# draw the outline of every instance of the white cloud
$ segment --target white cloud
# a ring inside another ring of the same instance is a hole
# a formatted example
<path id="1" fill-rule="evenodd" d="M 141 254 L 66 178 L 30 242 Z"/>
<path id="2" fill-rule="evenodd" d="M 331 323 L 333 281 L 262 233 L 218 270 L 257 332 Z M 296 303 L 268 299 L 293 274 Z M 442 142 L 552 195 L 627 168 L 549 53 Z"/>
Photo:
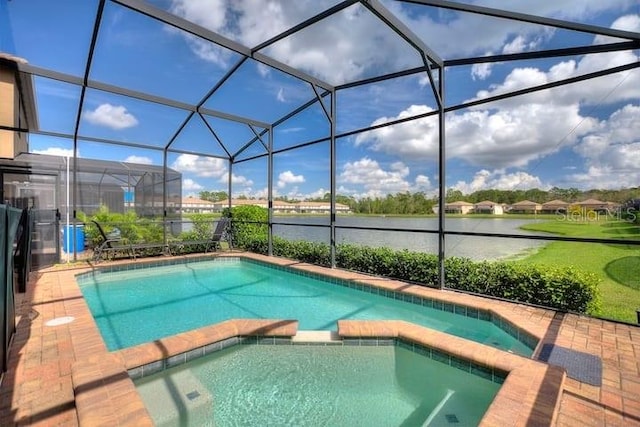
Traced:
<path id="1" fill-rule="evenodd" d="M 86 110 L 82 116 L 89 122 L 96 125 L 103 126 L 113 129 L 118 130 L 129 128 L 137 125 L 138 121 L 135 116 L 128 112 L 124 106 L 115 106 L 108 103 L 100 104 L 95 110 Z"/>
<path id="2" fill-rule="evenodd" d="M 185 37 L 192 50 L 197 56 L 206 61 L 217 65 L 223 68 L 227 67 L 231 54 L 226 50 L 221 47 L 210 42 L 189 34 L 185 34 Z"/>
<path id="3" fill-rule="evenodd" d="M 593 104 L 612 103 L 640 98 L 640 73 L 637 69 L 624 72 L 590 80 L 581 84 L 572 84 L 492 103 L 492 107 L 505 107 L 526 102 L 561 104 L 567 105 L 576 103 Z M 488 90 L 479 91 L 474 99 L 481 99 L 496 95 L 581 75 L 623 65 L 635 63 L 638 59 L 635 51 L 620 51 L 587 55 L 583 56 L 579 61 L 571 60 L 562 61 L 549 68 L 546 72 L 537 68 L 515 68 L 505 79 L 503 83 L 494 85 Z M 640 32 L 640 15 L 626 15 L 614 21 L 612 28 L 634 32 Z M 599 44 L 619 40 L 601 36 L 595 36 L 592 44 Z"/>
<path id="4" fill-rule="evenodd" d="M 278 91 L 276 99 L 280 102 L 286 102 L 284 95 L 284 89 L 282 88 L 281 87 Z"/>
<path id="5" fill-rule="evenodd" d="M 446 126 L 447 154 L 449 158 L 459 158 L 472 165 L 491 170 L 512 167 L 524 167 L 567 146 L 571 146 L 598 126 L 598 119 L 584 114 L 583 107 L 640 99 L 640 70 L 632 70 L 627 72 L 502 100 L 470 108 L 464 112 L 447 114 Z M 435 161 L 438 150 L 438 128 L 437 117 L 433 116 L 359 134 L 355 140 L 356 146 L 364 146 L 374 151 L 379 151 L 406 161 L 413 159 L 430 159 Z M 570 60 L 557 63 L 546 70 L 531 67 L 515 68 L 499 83 L 477 93 L 475 100 L 568 78 L 617 65 L 632 63 L 638 60 L 632 52 L 615 52 L 605 54 L 587 55 L 578 61 Z M 433 111 L 430 106 L 412 105 L 394 117 L 382 117 L 374 121 L 374 125 Z M 613 25 L 629 30 L 640 30 L 640 16 L 621 17 Z"/>
<path id="6" fill-rule="evenodd" d="M 438 19 L 432 14 L 415 13 L 416 8 L 407 8 L 400 2 L 394 2 L 388 6 L 402 20 L 435 51 L 445 58 L 469 56 L 496 49 L 496 47 L 508 45 L 512 48 L 537 44 L 553 35 L 553 31 L 548 27 L 496 18 L 488 18 L 477 14 L 446 12 L 446 19 Z M 618 11 L 629 7 L 632 3 L 628 0 L 612 0 L 604 2 L 599 0 L 571 1 L 561 0 L 548 0 L 531 2 L 521 1 L 490 0 L 481 2 L 483 6 L 581 22 L 587 22 L 602 15 L 604 11 Z M 522 40 L 515 40 L 518 36 Z"/>
<path id="7" fill-rule="evenodd" d="M 370 75 L 373 70 L 397 71 L 401 66 L 416 66 L 422 63 L 416 51 L 376 18 L 360 4 L 356 4 L 317 24 L 266 47 L 262 52 L 290 65 L 333 83 L 341 83 Z M 384 2 L 386 6 L 437 53 L 443 58 L 451 58 L 478 55 L 488 51 L 519 52 L 532 49 L 551 37 L 555 32 L 548 27 L 511 20 L 492 18 L 475 14 L 454 12 L 432 13 L 433 8 L 407 5 L 402 2 Z M 248 46 L 253 47 L 290 28 L 330 6 L 333 2 L 313 1 L 227 0 L 173 0 L 169 8 L 172 13 Z M 586 22 L 603 15 L 603 12 L 617 12 L 630 7 L 630 0 L 539 1 L 533 2 L 507 2 L 500 0 L 490 1 L 485 5 L 508 10 L 515 10 L 536 15 Z M 189 36 L 191 48 L 200 58 L 221 65 L 227 64 L 231 56 L 228 50 L 220 49 L 205 41 Z M 264 77 L 266 72 L 260 68 L 259 73 Z"/>
<path id="8" fill-rule="evenodd" d="M 30 151 L 36 154 L 41 154 L 57 156 L 66 157 L 73 157 L 73 149 L 67 149 L 59 147 L 48 147 L 48 148 L 40 150 L 36 149 Z M 80 157 L 79 150 L 78 152 L 78 157 Z"/>
<path id="9" fill-rule="evenodd" d="M 484 80 L 488 78 L 491 74 L 492 70 L 492 63 L 481 63 L 472 65 L 471 74 L 473 80 Z"/>
<path id="10" fill-rule="evenodd" d="M 149 157 L 143 156 L 129 155 L 123 162 L 142 164 L 150 165 L 153 164 L 153 160 Z"/>
<path id="11" fill-rule="evenodd" d="M 264 77 L 268 76 L 271 72 L 272 68 L 262 63 L 257 63 L 256 65 L 258 72 L 260 75 L 260 76 Z"/>
<path id="12" fill-rule="evenodd" d="M 502 52 L 504 54 L 511 54 L 520 53 L 525 51 L 529 51 L 538 48 L 545 40 L 545 38 L 551 34 L 549 31 L 547 31 L 529 38 L 521 34 L 514 37 L 511 41 L 506 43 L 503 47 Z"/>
<path id="13" fill-rule="evenodd" d="M 540 179 L 525 172 L 506 173 L 503 171 L 489 171 L 484 169 L 475 173 L 473 179 L 469 182 L 463 181 L 459 181 L 449 187 L 460 191 L 465 194 L 469 194 L 479 190 L 487 189 L 510 190 L 523 190 L 535 188 L 543 189 L 549 187 L 543 185 Z"/>
<path id="14" fill-rule="evenodd" d="M 388 170 L 384 170 L 377 161 L 366 157 L 353 162 L 347 162 L 343 167 L 343 169 L 338 178 L 340 185 L 352 185 L 363 186 L 365 191 L 362 195 L 374 197 L 401 192 L 411 191 L 412 187 L 410 183 L 406 179 L 410 172 L 408 167 L 401 162 L 396 162 L 392 164 Z"/>
<path id="15" fill-rule="evenodd" d="M 185 191 L 199 191 L 203 189 L 204 187 L 193 180 L 188 178 L 187 178 L 182 181 L 182 190 Z"/>
<path id="16" fill-rule="evenodd" d="M 627 31 L 634 32 L 640 32 L 640 15 L 636 14 L 632 14 L 628 15 L 622 16 L 615 20 L 611 26 L 614 29 Z M 619 42 L 619 39 L 600 35 L 596 35 L 594 43 L 597 44 L 602 44 L 615 42 Z"/>
<path id="17" fill-rule="evenodd" d="M 192 173 L 200 177 L 210 177 L 219 178 L 226 175 L 227 169 L 227 163 L 225 160 L 218 158 L 202 157 L 190 154 L 180 154 L 170 167 L 184 173 Z"/>
<path id="18" fill-rule="evenodd" d="M 253 184 L 253 181 L 245 176 L 232 174 L 232 184 L 244 187 L 244 191 L 250 191 Z M 218 182 L 223 184 L 228 185 L 228 175 L 226 173 L 219 178 Z"/>
<path id="19" fill-rule="evenodd" d="M 306 128 L 302 127 L 289 127 L 291 128 L 287 128 L 279 129 L 279 132 L 284 134 L 289 133 L 296 132 L 300 132 L 306 130 Z"/>
<path id="20" fill-rule="evenodd" d="M 279 174 L 277 185 L 280 188 L 284 188 L 286 185 L 294 183 L 302 183 L 306 181 L 303 175 L 296 175 L 290 171 L 286 171 Z"/>
<path id="21" fill-rule="evenodd" d="M 588 188 L 610 188 L 637 187 L 640 180 L 640 105 L 629 104 L 616 111 L 606 120 L 601 122 L 597 129 L 585 137 L 574 147 L 574 151 L 584 159 L 586 171 L 570 175 L 570 178 Z"/>
<path id="22" fill-rule="evenodd" d="M 518 35 L 510 42 L 506 43 L 503 47 L 503 54 L 510 54 L 519 53 L 525 51 L 527 47 L 526 39 L 522 35 Z"/>
<path id="23" fill-rule="evenodd" d="M 360 5 L 356 4 L 319 25 L 311 26 L 292 37 L 281 40 L 262 51 L 294 67 L 298 67 L 321 78 L 335 82 L 342 82 L 361 76 L 370 67 L 392 67 L 397 63 L 420 65 L 420 58 L 416 51 L 389 30 Z M 252 47 L 326 9 L 329 3 L 318 1 L 300 1 L 284 3 L 273 1 L 239 0 L 231 2 L 220 0 L 173 0 L 170 10 L 177 15 Z M 221 57 L 222 52 L 214 52 L 192 44 L 192 49 L 200 57 L 210 62 L 219 63 L 227 59 Z M 393 51 L 395 55 L 385 55 L 385 51 Z"/>
<path id="24" fill-rule="evenodd" d="M 209 29 L 217 32 L 221 32 L 230 13 L 225 0 L 172 0 L 169 11 L 174 14 Z M 221 67 L 225 67 L 231 55 L 228 51 L 210 42 L 190 34 L 182 33 L 191 49 L 197 56 L 204 60 L 215 64 Z"/>
<path id="25" fill-rule="evenodd" d="M 432 188 L 432 185 L 430 179 L 426 176 L 420 174 L 416 176 L 415 181 L 415 185 L 417 189 L 424 191 L 424 190 L 428 190 Z"/>
<path id="26" fill-rule="evenodd" d="M 581 117 L 578 104 L 566 106 L 556 106 L 531 103 L 519 105 L 511 109 L 503 109 L 495 111 L 468 111 L 464 113 L 447 115 L 445 131 L 448 157 L 462 159 L 473 165 L 493 169 L 525 166 L 531 161 L 555 152 L 589 130 L 596 123 L 595 119 Z M 355 146 L 365 146 L 374 151 L 382 152 L 405 161 L 425 159 L 436 161 L 438 152 L 438 126 L 437 117 L 432 116 L 362 133 L 355 138 Z M 413 105 L 394 117 L 384 117 L 374 121 L 372 125 L 430 112 L 432 108 Z"/>

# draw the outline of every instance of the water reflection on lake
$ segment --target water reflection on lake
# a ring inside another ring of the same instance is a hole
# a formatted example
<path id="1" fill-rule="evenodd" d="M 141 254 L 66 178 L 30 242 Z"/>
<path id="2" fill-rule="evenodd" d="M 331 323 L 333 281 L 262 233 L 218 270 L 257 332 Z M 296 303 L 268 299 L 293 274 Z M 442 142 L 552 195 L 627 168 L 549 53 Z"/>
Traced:
<path id="1" fill-rule="evenodd" d="M 449 235 L 445 239 L 446 255 L 466 257 L 478 260 L 483 259 L 495 259 L 513 257 L 528 253 L 545 244 L 545 242 L 533 240 Z M 336 243 L 350 243 L 376 247 L 388 247 L 394 249 L 405 249 L 422 252 L 437 253 L 437 234 L 394 231 L 336 229 Z M 522 225 L 536 220 L 504 218 L 447 218 L 445 224 L 446 230 L 485 233 L 494 233 L 528 235 L 534 234 L 518 228 Z M 315 224 L 329 225 L 329 217 L 297 216 L 282 217 L 276 216 L 273 221 L 300 224 L 299 226 L 274 225 L 274 235 L 290 240 L 304 240 L 329 243 L 329 228 L 308 226 Z M 428 230 L 437 231 L 438 218 L 417 218 L 338 216 L 335 225 L 342 226 Z"/>

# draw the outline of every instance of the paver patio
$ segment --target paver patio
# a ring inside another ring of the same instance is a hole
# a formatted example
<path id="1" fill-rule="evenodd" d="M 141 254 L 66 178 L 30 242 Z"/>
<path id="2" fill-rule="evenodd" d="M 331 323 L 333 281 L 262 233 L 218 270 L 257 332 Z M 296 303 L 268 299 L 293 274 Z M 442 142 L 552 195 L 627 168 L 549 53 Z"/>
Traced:
<path id="1" fill-rule="evenodd" d="M 0 389 L 0 425 L 61 426 L 90 425 L 152 425 L 129 377 L 112 370 L 110 363 L 116 355 L 107 351 L 73 276 L 91 267 L 83 266 L 75 269 L 52 268 L 33 273 L 26 294 L 18 295 L 17 306 L 18 322 L 10 353 L 9 365 Z M 453 292 L 421 288 L 420 292 L 462 304 L 488 308 L 542 338 L 540 345 L 549 343 L 600 357 L 602 361 L 602 385 L 596 386 L 567 377 L 564 382 L 555 424 L 562 427 L 589 426 L 640 426 L 640 327 L 631 325 L 489 299 Z M 327 272 L 332 275 L 353 280 L 367 280 L 371 283 L 372 278 L 348 272 L 304 265 L 286 260 L 247 255 L 284 265 L 295 264 L 297 268 Z M 502 420 L 501 425 L 535 425 L 535 417 L 518 415 L 511 420 Z M 92 408 L 90 418 L 79 417 L 78 404 Z M 384 286 L 392 287 L 400 282 L 378 279 Z M 70 322 L 64 323 L 66 316 L 74 317 Z"/>

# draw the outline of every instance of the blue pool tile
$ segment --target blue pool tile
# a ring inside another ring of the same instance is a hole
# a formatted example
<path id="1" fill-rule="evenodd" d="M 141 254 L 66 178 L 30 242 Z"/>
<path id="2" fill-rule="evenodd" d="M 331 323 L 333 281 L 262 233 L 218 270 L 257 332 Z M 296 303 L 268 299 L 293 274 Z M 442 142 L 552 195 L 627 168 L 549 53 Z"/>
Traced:
<path id="1" fill-rule="evenodd" d="M 429 308 L 433 308 L 433 300 L 429 298 L 423 298 L 422 301 L 422 305 Z"/>
<path id="2" fill-rule="evenodd" d="M 414 347 L 415 346 L 411 343 L 406 342 L 401 340 L 399 344 L 400 347 L 405 349 L 413 351 Z"/>
<path id="3" fill-rule="evenodd" d="M 455 357 L 451 357 L 451 366 L 466 372 L 470 372 L 470 368 L 471 364 L 469 361 Z"/>
<path id="4" fill-rule="evenodd" d="M 166 359 L 166 366 L 168 367 L 172 367 L 180 365 L 185 363 L 186 361 L 186 355 L 185 353 L 181 353 L 170 357 Z"/>
<path id="5" fill-rule="evenodd" d="M 446 364 L 450 364 L 450 359 L 451 359 L 450 355 L 446 353 L 436 349 L 432 349 L 432 359 Z"/>
<path id="6" fill-rule="evenodd" d="M 247 345 L 252 344 L 258 344 L 259 337 L 255 336 L 241 336 L 243 337 L 238 337 L 238 340 L 239 344 Z"/>
<path id="7" fill-rule="evenodd" d="M 164 364 L 164 360 L 154 362 L 150 363 L 143 366 L 143 376 L 146 376 L 151 375 L 155 373 L 160 372 L 165 368 Z"/>
<path id="8" fill-rule="evenodd" d="M 471 363 L 470 366 L 470 372 L 473 374 L 489 380 L 493 381 L 493 369 L 475 363 Z"/>
<path id="9" fill-rule="evenodd" d="M 506 378 L 506 374 L 503 373 L 499 371 L 495 371 L 494 369 L 493 376 L 493 382 L 497 383 L 498 384 L 503 384 Z"/>
<path id="10" fill-rule="evenodd" d="M 423 356 L 430 358 L 432 358 L 432 353 L 430 348 L 428 347 L 417 345 L 416 345 L 414 349 L 415 352 Z"/>
<path id="11" fill-rule="evenodd" d="M 478 318 L 479 316 L 479 311 L 477 308 L 471 307 L 467 307 L 467 311 L 466 315 L 469 317 L 474 318 Z"/>
<path id="12" fill-rule="evenodd" d="M 143 377 L 143 367 L 141 366 L 142 367 L 138 367 L 128 370 L 129 377 L 133 379 L 138 379 Z"/>
<path id="13" fill-rule="evenodd" d="M 271 345 L 275 344 L 275 339 L 274 337 L 270 337 L 260 336 L 261 337 L 256 337 L 256 343 L 260 345 Z"/>
<path id="14" fill-rule="evenodd" d="M 199 347 L 197 348 L 186 352 L 186 360 L 189 361 L 196 359 L 203 356 L 204 354 L 204 347 Z"/>

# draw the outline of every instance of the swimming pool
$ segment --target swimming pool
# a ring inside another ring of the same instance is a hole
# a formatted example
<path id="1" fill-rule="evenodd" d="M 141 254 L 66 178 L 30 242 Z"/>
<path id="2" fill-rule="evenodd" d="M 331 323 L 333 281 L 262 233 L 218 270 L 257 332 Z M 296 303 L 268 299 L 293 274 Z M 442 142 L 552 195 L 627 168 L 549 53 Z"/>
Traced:
<path id="1" fill-rule="evenodd" d="M 438 360 L 431 352 L 420 354 L 391 339 L 392 345 L 367 346 L 327 345 L 235 345 L 186 363 L 135 381 L 136 387 L 157 426 L 235 425 L 256 426 L 372 426 L 413 425 L 428 426 L 449 425 L 477 425 L 498 391 L 505 377 L 497 373 L 478 375 L 456 367 L 464 361 Z"/>
<path id="2" fill-rule="evenodd" d="M 261 318 L 298 319 L 301 330 L 334 330 L 339 319 L 395 319 L 404 320 L 478 342 L 527 356 L 532 354 L 536 342 L 530 337 L 522 341 L 512 328 L 502 329 L 502 321 L 480 310 L 466 310 L 461 314 L 458 306 L 422 298 L 413 297 L 337 279 L 321 280 L 320 276 L 299 273 L 251 260 L 236 258 L 221 258 L 210 261 L 187 262 L 179 264 L 110 272 L 95 271 L 78 276 L 78 283 L 109 350 L 121 349 L 233 318 Z"/>

